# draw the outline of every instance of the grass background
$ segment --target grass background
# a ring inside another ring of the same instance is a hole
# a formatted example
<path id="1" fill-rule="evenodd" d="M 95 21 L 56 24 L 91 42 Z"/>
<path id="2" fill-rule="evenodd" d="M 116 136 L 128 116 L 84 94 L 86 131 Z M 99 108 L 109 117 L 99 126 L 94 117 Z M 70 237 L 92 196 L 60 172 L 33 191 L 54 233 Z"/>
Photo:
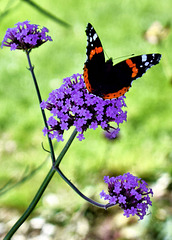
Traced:
<path id="1" fill-rule="evenodd" d="M 132 87 L 126 95 L 128 117 L 127 122 L 121 125 L 120 137 L 115 141 L 110 142 L 104 138 L 101 128 L 95 131 L 89 130 L 85 135 L 86 139 L 80 143 L 76 138 L 63 161 L 61 167 L 69 178 L 87 195 L 99 200 L 99 192 L 105 187 L 102 180 L 104 175 L 117 175 L 129 171 L 133 174 L 143 178 L 153 185 L 165 174 L 171 179 L 172 171 L 172 120 L 171 116 L 172 108 L 172 87 L 171 82 L 172 72 L 171 68 L 172 60 L 172 37 L 171 33 L 158 44 L 153 45 L 144 39 L 144 33 L 154 21 L 158 21 L 164 26 L 171 22 L 171 12 L 172 4 L 170 0 L 162 1 L 144 0 L 98 1 L 94 0 L 90 1 L 72 0 L 67 1 L 43 0 L 36 3 L 59 18 L 71 24 L 71 28 L 66 28 L 41 13 L 26 1 L 9 1 L 1 0 L 0 35 L 2 41 L 8 27 L 13 27 L 16 22 L 27 20 L 48 28 L 53 41 L 45 44 L 32 52 L 31 56 L 35 69 L 35 73 L 39 84 L 43 99 L 47 99 L 49 92 L 61 85 L 63 78 L 78 72 L 82 73 L 85 60 L 86 44 L 85 27 L 89 21 L 94 26 L 102 42 L 107 56 L 115 58 L 132 54 L 136 55 L 157 52 L 163 54 L 160 64 L 150 70 L 140 79 L 134 82 Z M 41 142 L 48 149 L 47 139 L 42 134 L 43 123 L 34 86 L 29 71 L 26 57 L 22 51 L 11 52 L 9 48 L 2 48 L 0 52 L 0 143 L 0 184 L 2 191 L 0 198 L 0 206 L 18 210 L 22 212 L 29 204 L 51 166 L 51 160 L 47 161 L 40 170 L 26 181 L 5 193 L 3 186 L 9 183 L 7 187 L 19 181 L 42 163 L 48 155 L 41 147 Z M 104 212 L 104 210 L 94 210 L 81 199 L 56 175 L 48 186 L 44 196 L 54 193 L 59 199 L 57 206 L 53 208 L 52 213 L 65 213 L 68 219 L 63 226 L 70 225 L 73 214 L 79 211 L 83 213 L 90 226 L 88 235 L 92 233 L 97 225 L 92 223 L 92 219 L 98 219 L 100 214 L 99 226 L 112 212 L 111 221 L 115 218 L 115 210 Z M 152 224 L 151 228 L 141 223 L 137 223 L 137 229 L 143 228 L 146 234 L 144 239 L 164 239 L 170 235 L 168 230 L 162 234 L 163 225 L 172 220 L 172 215 L 170 188 L 166 179 L 168 188 L 162 198 L 155 198 L 151 216 L 148 216 L 146 221 Z M 41 200 L 33 216 L 42 213 L 45 208 L 44 201 Z M 56 146 L 56 154 L 58 154 L 64 145 L 64 141 Z M 65 134 L 65 141 L 70 136 L 72 129 Z M 163 209 L 165 216 L 162 220 L 159 211 Z M 99 239 L 91 237 L 86 239 Z M 115 62 L 122 60 L 117 58 Z M 85 215 L 91 211 L 91 215 Z M 114 239 L 124 239 L 119 237 Z"/>

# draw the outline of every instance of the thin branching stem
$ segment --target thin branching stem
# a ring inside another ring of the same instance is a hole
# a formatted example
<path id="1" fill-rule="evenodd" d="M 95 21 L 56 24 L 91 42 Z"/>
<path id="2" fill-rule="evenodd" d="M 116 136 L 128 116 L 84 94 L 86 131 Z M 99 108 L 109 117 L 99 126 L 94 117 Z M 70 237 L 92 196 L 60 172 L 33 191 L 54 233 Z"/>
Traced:
<path id="1" fill-rule="evenodd" d="M 56 171 L 63 179 L 78 195 L 90 203 L 98 207 L 106 209 L 113 206 L 113 204 L 109 204 L 105 205 L 97 202 L 87 197 L 82 193 L 79 190 L 62 172 L 59 168 L 59 166 L 64 156 L 69 148 L 75 137 L 77 133 L 76 127 L 62 150 L 56 160 L 55 157 L 54 150 L 51 139 L 48 137 L 52 161 L 52 167 L 49 171 L 47 175 L 41 185 L 35 196 L 26 210 L 19 220 L 18 220 L 7 234 L 4 239 L 5 240 L 9 240 L 14 234 L 18 229 L 30 215 L 36 206 L 44 192 Z M 30 51 L 26 51 L 26 53 L 29 65 L 29 69 L 31 73 L 35 86 L 39 102 L 40 104 L 42 100 L 37 81 L 34 72 L 34 68 L 32 65 L 29 55 Z M 48 130 L 48 127 L 45 113 L 43 109 L 41 109 L 42 114 L 45 126 Z"/>
<path id="2" fill-rule="evenodd" d="M 18 229 L 24 222 L 27 219 L 34 209 L 39 201 L 45 190 L 53 176 L 56 171 L 54 168 L 55 167 L 52 167 L 45 178 L 38 191 L 27 209 L 21 217 L 14 225 L 5 237 L 4 240 L 8 240 L 11 239 L 11 238 Z M 58 157 L 55 163 L 54 162 L 54 166 L 59 166 L 59 165 L 65 154 L 69 148 L 75 137 L 77 133 L 76 128 L 71 135 L 71 136 L 68 141 L 65 145 Z"/>
<path id="3" fill-rule="evenodd" d="M 114 204 L 102 204 L 95 201 L 91 199 L 86 196 L 71 182 L 62 172 L 59 168 L 60 167 L 55 167 L 54 165 L 54 168 L 59 174 L 68 185 L 81 197 L 88 202 L 97 207 L 105 209 L 109 208 L 114 206 Z"/>
<path id="4" fill-rule="evenodd" d="M 34 68 L 31 62 L 30 55 L 29 56 L 30 51 L 27 50 L 26 53 L 29 65 L 29 69 L 31 73 L 34 83 L 36 89 L 37 97 L 38 95 L 39 105 L 42 101 L 42 100 L 38 84 L 36 78 L 34 71 Z M 51 140 L 48 135 L 47 133 L 47 135 L 50 148 L 52 163 L 56 162 L 55 161 L 55 157 L 53 145 Z M 45 127 L 48 129 L 47 119 L 46 118 L 45 112 L 41 107 L 41 111 L 43 118 Z"/>

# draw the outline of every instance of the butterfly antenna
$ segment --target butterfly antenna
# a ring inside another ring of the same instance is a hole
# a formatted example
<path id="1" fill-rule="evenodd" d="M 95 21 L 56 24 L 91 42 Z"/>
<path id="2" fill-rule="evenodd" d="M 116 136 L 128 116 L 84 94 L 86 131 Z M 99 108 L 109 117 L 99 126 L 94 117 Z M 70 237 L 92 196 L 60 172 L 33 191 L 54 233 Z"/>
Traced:
<path id="1" fill-rule="evenodd" d="M 132 53 L 132 54 L 120 56 L 120 57 L 113 58 L 113 60 L 119 59 L 120 58 L 124 58 L 133 56 L 136 55 Z"/>

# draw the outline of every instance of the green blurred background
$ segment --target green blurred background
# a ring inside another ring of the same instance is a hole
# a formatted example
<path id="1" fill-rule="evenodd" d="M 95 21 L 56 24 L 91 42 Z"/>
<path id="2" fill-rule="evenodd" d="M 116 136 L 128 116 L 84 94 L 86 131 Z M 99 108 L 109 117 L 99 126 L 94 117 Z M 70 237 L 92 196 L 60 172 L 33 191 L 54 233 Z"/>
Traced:
<path id="1" fill-rule="evenodd" d="M 159 64 L 151 69 L 140 79 L 134 82 L 132 87 L 126 95 L 126 100 L 128 116 L 126 123 L 122 124 L 119 137 L 114 141 L 110 141 L 104 137 L 102 130 L 88 130 L 85 136 L 85 140 L 80 142 L 76 138 L 62 162 L 61 168 L 68 177 L 84 194 L 99 201 L 99 193 L 104 188 L 103 175 L 115 176 L 129 171 L 133 174 L 143 178 L 155 189 L 155 195 L 153 199 L 153 206 L 145 220 L 139 222 L 134 217 L 126 219 L 117 206 L 107 211 L 93 207 L 77 196 L 75 192 L 56 174 L 50 183 L 41 200 L 31 217 L 42 216 L 46 221 L 54 224 L 58 229 L 58 235 L 51 239 L 120 239 L 172 239 L 172 231 L 170 225 L 172 221 L 172 195 L 171 191 L 172 157 L 172 56 L 171 14 L 172 1 L 134 0 L 109 0 L 105 1 L 99 0 L 76 1 L 49 0 L 35 1 L 39 6 L 71 26 L 67 27 L 46 15 L 27 1 L 18 0 L 14 1 L 1 0 L 0 30 L 1 42 L 7 29 L 20 21 L 29 20 L 33 23 L 47 27 L 53 40 L 32 51 L 31 58 L 35 68 L 35 73 L 39 84 L 43 99 L 47 99 L 49 93 L 60 86 L 63 78 L 70 76 L 74 73 L 82 73 L 86 55 L 86 41 L 85 28 L 88 22 L 92 23 L 100 38 L 107 56 L 114 58 L 115 63 L 121 60 L 116 58 L 134 53 L 135 55 L 158 52 L 162 54 L 162 59 Z M 46 159 L 48 154 L 42 149 L 41 142 L 48 149 L 47 139 L 42 135 L 43 122 L 36 94 L 30 73 L 27 69 L 28 65 L 25 54 L 21 51 L 11 52 L 9 48 L 2 48 L 0 52 L 0 186 L 0 222 L 4 212 L 14 214 L 14 218 L 21 215 L 32 199 L 51 166 L 51 161 Z M 60 152 L 66 142 L 56 144 L 56 155 Z M 76 226 L 82 222 L 83 231 L 81 235 Z M 73 128 L 65 134 L 65 141 L 69 138 Z"/>

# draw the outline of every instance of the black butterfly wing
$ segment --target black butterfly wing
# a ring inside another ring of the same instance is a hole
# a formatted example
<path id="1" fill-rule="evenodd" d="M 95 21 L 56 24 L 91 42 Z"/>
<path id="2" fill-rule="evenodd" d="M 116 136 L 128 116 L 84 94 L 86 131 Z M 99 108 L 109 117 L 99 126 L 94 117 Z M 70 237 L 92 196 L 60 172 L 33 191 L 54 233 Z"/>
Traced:
<path id="1" fill-rule="evenodd" d="M 87 41 L 87 49 L 86 54 L 87 58 L 84 67 L 84 79 L 86 86 L 89 92 L 101 97 L 105 99 L 110 99 L 119 97 L 123 95 L 128 91 L 131 86 L 132 81 L 140 77 L 150 68 L 155 65 L 159 63 L 161 56 L 160 54 L 146 54 L 138 56 L 133 57 L 118 63 L 113 66 L 112 58 L 105 62 L 105 58 L 102 45 L 100 40 L 95 30 L 89 22 L 86 29 Z"/>
<path id="2" fill-rule="evenodd" d="M 95 30 L 91 24 L 89 22 L 86 28 L 87 42 L 86 54 L 87 58 L 84 67 L 84 80 L 87 88 L 89 92 L 94 93 L 99 87 L 100 84 L 101 86 L 101 81 L 103 81 L 103 76 L 102 78 L 103 71 L 105 64 L 105 58 L 102 45 L 100 40 Z"/>
<path id="3" fill-rule="evenodd" d="M 102 86 L 102 94 L 104 99 L 110 99 L 119 97 L 123 95 L 128 91 L 131 86 L 132 81 L 140 77 L 150 68 L 155 65 L 159 63 L 161 56 L 160 54 L 146 54 L 144 55 L 136 56 L 118 63 L 113 66 L 112 59 L 108 60 L 105 64 L 105 74 L 104 83 Z"/>

